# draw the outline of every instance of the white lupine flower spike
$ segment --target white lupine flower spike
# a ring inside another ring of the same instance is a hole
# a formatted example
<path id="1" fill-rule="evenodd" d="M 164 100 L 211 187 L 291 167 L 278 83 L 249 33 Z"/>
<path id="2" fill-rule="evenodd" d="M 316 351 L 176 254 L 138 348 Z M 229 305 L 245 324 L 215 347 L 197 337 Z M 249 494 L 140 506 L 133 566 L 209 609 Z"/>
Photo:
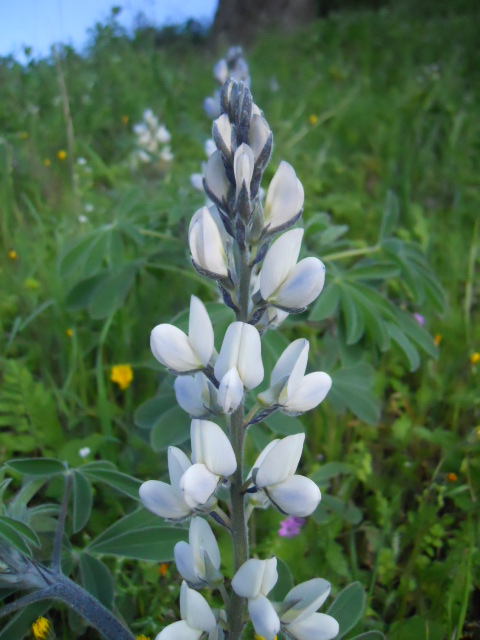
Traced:
<path id="1" fill-rule="evenodd" d="M 271 304 L 287 311 L 302 310 L 317 298 L 323 288 L 325 280 L 325 266 L 318 258 L 308 257 L 297 263 L 304 231 L 301 229 L 293 229 L 285 233 L 273 243 L 266 255 L 260 274 L 260 290 L 263 299 Z"/>
<path id="2" fill-rule="evenodd" d="M 156 636 L 156 640 L 199 640 L 204 633 L 211 633 L 215 630 L 217 623 L 214 615 L 210 607 L 204 597 L 193 589 L 189 588 L 186 582 L 183 581 L 180 596 L 180 608 L 182 620 L 169 625 Z"/>
<path id="3" fill-rule="evenodd" d="M 254 483 L 258 490 L 263 491 L 275 507 L 285 514 L 301 517 L 310 515 L 317 507 L 321 499 L 321 492 L 315 483 L 308 478 L 295 474 L 301 456 L 305 434 L 296 434 L 270 443 L 260 455 L 254 465 L 251 475 Z"/>
<path id="4" fill-rule="evenodd" d="M 175 326 L 168 324 L 159 324 L 152 330 L 150 343 L 153 354 L 160 363 L 176 373 L 184 373 L 202 369 L 208 365 L 214 350 L 214 339 L 213 328 L 205 306 L 197 297 L 191 296 L 189 323 L 189 336 Z"/>
<path id="5" fill-rule="evenodd" d="M 236 457 L 229 439 L 219 426 L 210 421 L 194 419 L 191 425 L 192 464 L 181 477 L 180 484 L 185 502 L 193 509 L 203 506 L 211 499 L 220 481 L 229 477 L 233 474 L 237 466 Z"/>
<path id="6" fill-rule="evenodd" d="M 281 355 L 271 374 L 271 389 L 277 388 L 278 396 L 275 400 L 281 407 L 282 412 L 292 415 L 297 415 L 314 408 L 322 402 L 330 390 L 332 381 L 329 375 L 324 372 L 315 372 L 305 375 L 308 358 L 309 342 L 304 339 L 298 339 L 290 344 Z M 262 394 L 258 398 L 262 401 Z M 264 396 L 268 397 L 269 391 Z M 281 389 L 282 382 L 284 383 Z"/>

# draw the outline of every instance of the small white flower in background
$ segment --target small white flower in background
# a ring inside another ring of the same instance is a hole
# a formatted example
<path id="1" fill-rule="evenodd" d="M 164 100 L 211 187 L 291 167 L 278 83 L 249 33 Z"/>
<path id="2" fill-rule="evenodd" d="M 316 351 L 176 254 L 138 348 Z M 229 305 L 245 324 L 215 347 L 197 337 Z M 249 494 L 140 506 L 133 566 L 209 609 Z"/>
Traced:
<path id="1" fill-rule="evenodd" d="M 208 364 L 212 356 L 214 348 L 214 339 L 213 328 L 205 306 L 196 296 L 191 296 L 188 336 L 182 331 L 173 325 L 167 324 L 159 324 L 152 330 L 150 342 L 152 353 L 159 362 L 174 372 L 184 373 L 202 369 Z"/>
<path id="2" fill-rule="evenodd" d="M 285 233 L 273 243 L 266 255 L 260 274 L 260 290 L 263 299 L 273 305 L 288 311 L 302 310 L 318 297 L 323 288 L 325 280 L 325 266 L 318 258 L 310 257 L 304 259 L 297 263 L 304 231 L 300 229 L 293 229 Z"/>
<path id="3" fill-rule="evenodd" d="M 136 144 L 135 156 L 137 160 L 144 164 L 152 163 L 159 160 L 165 163 L 171 162 L 174 157 L 168 145 L 171 139 L 171 134 L 164 125 L 159 123 L 158 118 L 153 114 L 152 110 L 149 109 L 143 112 L 143 121 L 134 125 L 133 130 L 137 137 Z"/>
<path id="4" fill-rule="evenodd" d="M 217 150 L 215 143 L 212 139 L 207 139 L 204 145 L 204 149 L 207 159 Z"/>
<path id="5" fill-rule="evenodd" d="M 223 341 L 221 349 L 214 368 L 215 377 L 220 381 L 233 368 L 235 368 L 242 383 L 248 389 L 252 389 L 259 385 L 262 381 L 264 376 L 264 370 L 261 355 L 261 344 L 259 332 L 255 327 L 249 324 L 241 322 L 234 322 L 228 328 Z"/>
<path id="6" fill-rule="evenodd" d="M 190 586 L 197 588 L 205 587 L 215 581 L 221 580 L 220 567 L 220 554 L 217 542 L 214 534 L 208 523 L 202 517 L 195 517 L 191 520 L 189 532 L 189 543 L 182 541 L 176 544 L 174 550 L 174 556 L 177 569 Z"/>
<path id="7" fill-rule="evenodd" d="M 298 339 L 290 344 L 281 355 L 272 372 L 271 376 L 270 389 L 264 394 L 259 394 L 259 400 L 270 404 L 271 399 L 275 404 L 280 404 L 284 413 L 292 415 L 296 415 L 312 409 L 322 402 L 330 390 L 332 382 L 331 377 L 323 372 L 315 372 L 305 375 L 308 360 L 309 342 L 304 339 Z M 271 398 L 273 388 L 277 389 L 275 395 Z"/>
<path id="8" fill-rule="evenodd" d="M 91 451 L 92 450 L 88 447 L 84 447 L 80 449 L 78 453 L 81 458 L 84 459 L 90 455 Z"/>
<path id="9" fill-rule="evenodd" d="M 181 408 L 193 417 L 198 418 L 205 417 L 215 408 L 217 395 L 217 391 L 211 382 L 202 373 L 198 372 L 193 376 L 181 376 L 177 378 L 174 383 L 174 387 L 177 401 Z"/>
<path id="10" fill-rule="evenodd" d="M 85 158 L 81 157 L 80 156 L 77 160 L 77 164 L 81 166 L 85 166 L 87 164 L 87 160 Z"/>
<path id="11" fill-rule="evenodd" d="M 213 495 L 220 481 L 229 477 L 235 472 L 237 465 L 236 458 L 230 440 L 220 427 L 215 423 L 205 420 L 193 419 L 191 425 L 192 465 L 185 471 L 180 480 L 180 487 L 183 492 L 185 502 L 193 509 L 204 506 Z"/>
<path id="12" fill-rule="evenodd" d="M 321 492 L 315 483 L 310 479 L 295 473 L 301 456 L 305 435 L 301 433 L 272 441 L 262 452 L 254 464 L 251 474 L 252 480 L 258 490 L 263 491 L 272 504 L 284 514 L 302 517 L 310 515 L 317 507 L 321 499 Z M 253 503 L 260 503 L 258 497 Z"/>
<path id="13" fill-rule="evenodd" d="M 228 277 L 228 264 L 222 234 L 225 236 L 225 230 L 220 228 L 221 224 L 218 213 L 215 220 L 210 209 L 204 206 L 194 214 L 190 223 L 188 236 L 190 249 L 194 263 L 206 272 L 222 277 Z"/>
<path id="14" fill-rule="evenodd" d="M 180 606 L 181 620 L 169 625 L 156 636 L 156 640 L 199 640 L 204 633 L 213 633 L 217 625 L 215 617 L 209 605 L 203 596 L 194 590 L 189 588 L 186 582 L 182 582 L 180 597 Z"/>
<path id="15" fill-rule="evenodd" d="M 324 603 L 330 593 L 331 585 L 324 579 L 316 578 L 302 583 L 291 589 L 285 598 L 282 608 L 288 607 L 281 617 L 281 625 L 283 630 L 292 638 L 296 640 L 331 640 L 339 634 L 339 624 L 331 615 L 316 613 L 317 609 Z"/>
<path id="16" fill-rule="evenodd" d="M 279 166 L 268 188 L 265 205 L 263 213 L 265 226 L 270 231 L 280 228 L 294 220 L 299 216 L 302 210 L 304 202 L 304 190 L 302 184 L 298 179 L 292 166 L 283 160 Z"/>
<path id="17" fill-rule="evenodd" d="M 273 588 L 278 580 L 277 559 L 273 558 L 267 560 L 249 559 L 241 566 L 232 579 L 232 587 L 236 594 L 247 599 L 249 612 L 256 633 L 267 640 L 273 640 L 280 629 L 280 621 L 275 609 L 266 596 Z"/>
<path id="18" fill-rule="evenodd" d="M 86 205 L 85 203 L 84 210 L 88 213 L 90 213 L 94 211 L 94 207 L 93 204 L 89 203 L 87 203 Z"/>
<path id="19" fill-rule="evenodd" d="M 87 223 L 88 221 L 88 217 L 84 215 L 80 214 L 77 218 L 78 222 L 82 224 Z"/>
<path id="20" fill-rule="evenodd" d="M 183 451 L 176 447 L 168 447 L 168 466 L 170 481 L 170 485 L 162 481 L 150 480 L 142 484 L 139 491 L 140 498 L 143 504 L 148 510 L 157 515 L 166 519 L 177 520 L 181 520 L 192 514 L 192 508 L 185 502 L 183 492 L 180 487 L 180 480 L 187 469 L 191 466 L 191 462 Z"/>

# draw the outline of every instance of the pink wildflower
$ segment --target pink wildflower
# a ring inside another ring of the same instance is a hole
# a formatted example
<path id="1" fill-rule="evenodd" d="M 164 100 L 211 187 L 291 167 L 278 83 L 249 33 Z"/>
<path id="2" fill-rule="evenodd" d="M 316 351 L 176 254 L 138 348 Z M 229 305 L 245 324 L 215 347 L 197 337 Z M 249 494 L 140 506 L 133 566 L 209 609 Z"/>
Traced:
<path id="1" fill-rule="evenodd" d="M 417 313 L 413 313 L 413 318 L 417 321 L 420 326 L 424 326 L 425 324 L 425 319 L 421 314 Z"/>
<path id="2" fill-rule="evenodd" d="M 280 528 L 277 534 L 281 537 L 286 537 L 290 538 L 298 535 L 302 526 L 304 525 L 306 519 L 299 517 L 291 516 L 286 519 L 280 522 Z"/>

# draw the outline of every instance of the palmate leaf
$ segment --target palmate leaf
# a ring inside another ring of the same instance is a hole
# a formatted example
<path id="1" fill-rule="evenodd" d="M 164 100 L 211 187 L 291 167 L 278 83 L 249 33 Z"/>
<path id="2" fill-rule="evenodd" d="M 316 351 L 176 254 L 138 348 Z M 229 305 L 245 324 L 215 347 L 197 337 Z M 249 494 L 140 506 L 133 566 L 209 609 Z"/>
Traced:
<path id="1" fill-rule="evenodd" d="M 339 639 L 345 636 L 359 621 L 363 613 L 366 602 L 366 595 L 362 585 L 358 582 L 354 582 L 342 590 L 330 607 L 327 612 L 338 621 L 340 628 L 337 638 Z"/>
<path id="2" fill-rule="evenodd" d="M 81 580 L 84 588 L 96 598 L 105 606 L 109 609 L 112 608 L 114 597 L 114 587 L 112 575 L 107 567 L 102 561 L 86 552 L 82 552 L 79 557 L 79 564 Z"/>
<path id="3" fill-rule="evenodd" d="M 370 424 L 376 424 L 380 416 L 380 403 L 371 390 L 374 372 L 373 368 L 367 362 L 358 362 L 351 366 L 340 369 L 331 374 L 333 384 L 328 396 L 329 402 L 335 407 L 340 410 L 347 407 L 356 415 L 361 419 Z"/>
<path id="4" fill-rule="evenodd" d="M 101 462 L 94 462 L 81 466 L 75 472 L 82 475 L 87 479 L 93 482 L 99 482 L 107 484 L 124 494 L 138 501 L 139 497 L 138 493 L 141 482 L 135 478 L 124 473 L 118 471 L 112 463 L 100 461 Z"/>

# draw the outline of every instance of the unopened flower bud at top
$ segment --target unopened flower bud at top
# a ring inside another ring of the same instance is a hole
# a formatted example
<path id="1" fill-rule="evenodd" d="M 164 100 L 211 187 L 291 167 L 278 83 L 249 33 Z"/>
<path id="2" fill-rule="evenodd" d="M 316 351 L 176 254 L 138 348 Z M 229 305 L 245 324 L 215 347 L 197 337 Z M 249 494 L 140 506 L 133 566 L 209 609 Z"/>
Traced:
<path id="1" fill-rule="evenodd" d="M 209 362 L 212 356 L 214 348 L 214 339 L 213 328 L 205 306 L 197 297 L 191 296 L 188 336 L 175 326 L 168 324 L 159 324 L 152 330 L 150 342 L 152 353 L 159 362 L 173 371 L 179 373 L 184 373 L 204 368 Z"/>
<path id="2" fill-rule="evenodd" d="M 260 336 L 257 329 L 249 324 L 241 322 L 234 322 L 228 328 L 223 341 L 219 356 L 215 364 L 214 371 L 217 380 L 222 380 L 226 373 L 234 367 L 237 371 L 240 378 L 244 386 L 248 389 L 252 389 L 259 385 L 262 381 L 264 376 L 264 370 L 261 355 L 261 343 Z"/>
<path id="3" fill-rule="evenodd" d="M 271 131 L 266 120 L 262 115 L 254 114 L 251 119 L 250 125 L 249 140 L 250 146 L 253 151 L 255 160 L 257 160 L 264 148 L 271 134 Z"/>
<path id="4" fill-rule="evenodd" d="M 263 213 L 265 226 L 271 231 L 288 224 L 291 221 L 295 219 L 302 210 L 304 202 L 304 190 L 302 184 L 298 179 L 292 166 L 283 160 L 279 166 L 268 188 L 265 205 Z"/>
<path id="5" fill-rule="evenodd" d="M 229 119 L 227 115 L 223 113 L 213 124 L 213 137 L 219 148 L 225 152 L 227 156 L 230 156 L 232 151 L 232 127 Z"/>
<path id="6" fill-rule="evenodd" d="M 191 252 L 194 262 L 200 267 L 211 274 L 223 277 L 228 277 L 228 270 L 227 259 L 220 229 L 218 225 L 215 221 L 208 207 L 204 206 L 196 212 L 192 218 L 190 225 L 188 238 Z"/>
<path id="7" fill-rule="evenodd" d="M 226 201 L 230 184 L 226 174 L 221 152 L 217 149 L 208 159 L 205 170 L 205 182 L 207 191 L 207 195 L 212 196 L 220 204 Z"/>
<path id="8" fill-rule="evenodd" d="M 298 310 L 303 309 L 318 297 L 323 288 L 325 280 L 325 266 L 318 258 L 308 257 L 297 263 L 304 231 L 300 229 L 293 229 L 285 233 L 273 243 L 266 255 L 260 274 L 260 289 L 262 298 L 274 306 L 287 310 Z"/>
<path id="9" fill-rule="evenodd" d="M 253 174 L 255 159 L 252 149 L 247 144 L 243 143 L 238 148 L 235 153 L 234 160 L 234 171 L 236 183 L 237 197 L 244 183 L 245 183 L 248 192 L 250 192 L 250 185 Z"/>

